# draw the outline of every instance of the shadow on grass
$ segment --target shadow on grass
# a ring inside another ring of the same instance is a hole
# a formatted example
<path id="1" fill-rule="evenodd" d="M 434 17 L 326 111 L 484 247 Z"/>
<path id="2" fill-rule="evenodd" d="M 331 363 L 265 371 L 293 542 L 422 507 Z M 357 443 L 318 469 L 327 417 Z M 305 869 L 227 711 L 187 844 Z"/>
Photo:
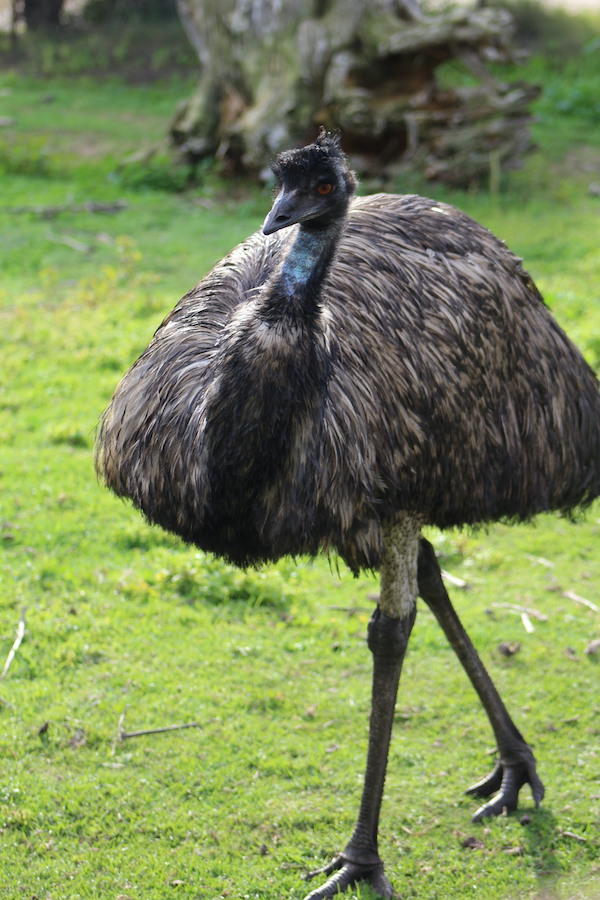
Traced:
<path id="1" fill-rule="evenodd" d="M 536 874 L 539 881 L 541 896 L 552 896 L 561 871 L 561 865 L 557 854 L 559 835 L 557 821 L 552 811 L 545 807 L 541 807 L 531 816 L 531 820 L 524 829 L 524 843 L 528 854 L 534 862 Z"/>

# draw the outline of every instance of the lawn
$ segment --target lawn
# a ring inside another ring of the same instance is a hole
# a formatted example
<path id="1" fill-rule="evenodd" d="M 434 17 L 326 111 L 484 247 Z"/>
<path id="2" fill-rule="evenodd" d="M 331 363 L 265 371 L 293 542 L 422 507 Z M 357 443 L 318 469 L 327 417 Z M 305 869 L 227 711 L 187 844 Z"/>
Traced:
<path id="1" fill-rule="evenodd" d="M 154 528 L 96 483 L 92 461 L 95 426 L 118 380 L 175 302 L 229 248 L 259 226 L 269 205 L 269 190 L 208 177 L 200 187 L 180 193 L 164 190 L 170 177 L 163 163 L 120 165 L 123 159 L 161 138 L 175 103 L 193 86 L 192 70 L 142 84 L 116 77 L 95 79 L 47 51 L 39 68 L 21 63 L 0 70 L 1 115 L 16 122 L 0 130 L 0 340 L 0 541 L 0 669 L 6 664 L 22 619 L 26 632 L 0 682 L 0 896 L 44 900 L 138 900 L 247 898 L 300 900 L 307 891 L 301 876 L 337 853 L 350 835 L 360 794 L 369 706 L 370 660 L 363 636 L 379 585 L 373 576 L 354 578 L 336 561 L 287 560 L 258 572 L 234 570 Z M 497 525 L 485 532 L 430 532 L 445 570 L 465 584 L 450 588 L 461 616 L 518 724 L 533 746 L 548 795 L 538 811 L 525 788 L 518 813 L 475 827 L 469 820 L 477 805 L 463 791 L 492 767 L 494 741 L 475 696 L 432 616 L 421 604 L 402 678 L 382 816 L 381 849 L 389 876 L 403 900 L 555 898 L 589 900 L 600 897 L 600 656 L 592 651 L 600 634 L 600 504 L 574 522 L 549 515 L 528 526 Z M 495 194 L 423 188 L 465 209 L 501 236 L 525 261 L 560 323 L 600 370 L 600 114 L 600 61 L 586 49 L 559 66 L 535 56 L 523 73 L 546 83 L 534 127 L 540 150 Z M 79 208 L 90 201 L 121 207 L 110 214 Z M 163 732 L 153 730 L 184 723 L 194 727 Z M 497 648 L 508 642 L 517 651 L 507 657 Z"/>

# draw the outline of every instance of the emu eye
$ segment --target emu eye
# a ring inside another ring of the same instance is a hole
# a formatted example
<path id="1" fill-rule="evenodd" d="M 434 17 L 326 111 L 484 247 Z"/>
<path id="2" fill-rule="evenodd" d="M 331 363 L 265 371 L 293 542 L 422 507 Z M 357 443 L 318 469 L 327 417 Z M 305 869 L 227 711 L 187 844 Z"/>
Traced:
<path id="1" fill-rule="evenodd" d="M 322 195 L 326 195 L 332 192 L 334 186 L 330 183 L 322 183 L 317 186 L 317 191 Z"/>

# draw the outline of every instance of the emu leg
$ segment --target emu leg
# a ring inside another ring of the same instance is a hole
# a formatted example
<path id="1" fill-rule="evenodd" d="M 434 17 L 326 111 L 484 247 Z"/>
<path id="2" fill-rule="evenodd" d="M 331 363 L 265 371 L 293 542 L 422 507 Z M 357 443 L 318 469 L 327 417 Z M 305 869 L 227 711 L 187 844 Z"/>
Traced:
<path id="1" fill-rule="evenodd" d="M 309 874 L 308 879 L 321 873 L 330 877 L 323 885 L 310 893 L 304 900 L 324 900 L 344 891 L 361 881 L 367 881 L 381 897 L 391 898 L 393 893 L 390 883 L 384 873 L 383 863 L 378 852 L 378 826 L 397 691 L 403 660 L 415 617 L 415 608 L 404 618 L 390 618 L 377 607 L 370 621 L 368 629 L 368 645 L 373 655 L 372 701 L 366 771 L 360 811 L 352 837 L 341 855 L 324 868 Z"/>
<path id="2" fill-rule="evenodd" d="M 419 546 L 418 569 L 418 582 L 419 594 L 431 609 L 468 675 L 486 711 L 496 739 L 500 759 L 490 776 L 467 789 L 467 793 L 479 797 L 488 797 L 495 794 L 490 801 L 479 808 L 471 820 L 475 822 L 517 808 L 519 790 L 526 783 L 530 784 L 536 806 L 541 802 L 545 789 L 537 774 L 535 760 L 532 751 L 510 717 L 492 681 L 454 610 L 442 580 L 441 572 L 433 548 L 429 542 L 421 538 Z"/>

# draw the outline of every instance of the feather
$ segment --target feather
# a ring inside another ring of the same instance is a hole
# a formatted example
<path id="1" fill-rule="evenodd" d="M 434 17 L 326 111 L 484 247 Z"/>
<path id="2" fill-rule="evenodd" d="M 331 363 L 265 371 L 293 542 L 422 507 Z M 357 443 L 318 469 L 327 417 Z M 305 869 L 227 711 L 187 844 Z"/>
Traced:
<path id="1" fill-rule="evenodd" d="M 321 281 L 302 292 L 302 275 L 319 240 L 312 234 L 300 267 L 294 261 L 303 227 L 297 225 L 266 236 L 258 232 L 236 248 L 181 300 L 156 333 L 152 343 L 122 380 L 100 425 L 96 466 L 115 493 L 131 498 L 148 518 L 191 542 L 242 564 L 335 548 L 354 569 L 380 565 L 383 523 L 405 510 L 440 528 L 508 518 L 525 519 L 549 509 L 572 511 L 600 494 L 600 397 L 594 373 L 551 316 L 521 261 L 487 230 L 453 207 L 420 197 L 379 194 L 353 200 L 341 230 L 320 251 Z M 277 275 L 295 267 L 297 275 L 292 286 Z"/>

